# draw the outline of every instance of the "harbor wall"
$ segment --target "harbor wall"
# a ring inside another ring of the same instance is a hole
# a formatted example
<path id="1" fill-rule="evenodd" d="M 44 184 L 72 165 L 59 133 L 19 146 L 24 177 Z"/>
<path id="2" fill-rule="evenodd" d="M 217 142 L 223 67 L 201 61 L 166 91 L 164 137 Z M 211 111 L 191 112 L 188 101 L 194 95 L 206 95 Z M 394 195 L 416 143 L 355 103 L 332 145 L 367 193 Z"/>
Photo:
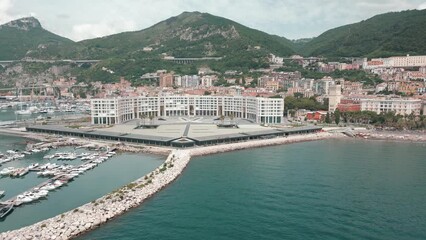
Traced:
<path id="1" fill-rule="evenodd" d="M 70 211 L 64 213 L 51 218 L 20 229 L 4 232 L 0 234 L 0 239 L 5 240 L 38 239 L 70 239 L 97 227 L 111 219 L 122 214 L 130 209 L 138 206 L 145 200 L 169 184 L 179 176 L 190 160 L 190 153 L 186 150 L 174 150 L 169 155 L 164 163 L 159 167 L 147 175 L 111 193 Z"/>
<path id="2" fill-rule="evenodd" d="M 297 135 L 293 135 L 285 137 L 279 137 L 271 139 L 247 141 L 229 144 L 217 145 L 191 149 L 191 156 L 200 156 L 218 153 L 225 152 L 247 149 L 254 148 L 270 146 L 285 144 L 301 142 L 310 141 L 320 140 L 335 137 L 343 137 L 343 134 L 334 134 L 326 132 L 319 132 L 317 133 L 303 134 Z"/>

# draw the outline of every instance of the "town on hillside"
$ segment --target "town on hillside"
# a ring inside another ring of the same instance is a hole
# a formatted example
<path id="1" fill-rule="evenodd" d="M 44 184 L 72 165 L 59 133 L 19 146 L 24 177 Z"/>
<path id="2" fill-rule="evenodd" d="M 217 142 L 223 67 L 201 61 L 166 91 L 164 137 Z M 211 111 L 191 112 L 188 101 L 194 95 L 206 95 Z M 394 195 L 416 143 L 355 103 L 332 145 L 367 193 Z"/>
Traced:
<path id="1" fill-rule="evenodd" d="M 71 76 L 58 78 L 52 81 L 46 81 L 39 78 L 30 84 L 25 85 L 18 81 L 14 87 L 4 88 L 0 92 L 2 98 L 14 102 L 53 100 L 61 102 L 78 101 L 86 102 L 87 111 L 90 111 L 89 99 L 103 99 L 137 97 L 172 96 L 188 96 L 192 95 L 207 96 L 220 96 L 278 98 L 284 99 L 284 109 L 283 114 L 290 122 L 337 123 L 341 122 L 356 123 L 367 123 L 384 122 L 380 115 L 392 116 L 395 125 L 402 116 L 420 116 L 426 113 L 426 56 L 397 56 L 386 58 L 369 59 L 365 58 L 341 58 L 336 61 L 331 61 L 325 58 L 311 57 L 307 58 L 297 55 L 286 58 L 270 54 L 268 59 L 270 68 L 253 69 L 245 73 L 230 69 L 223 72 L 216 72 L 206 66 L 198 68 L 198 74 L 190 75 L 179 75 L 174 72 L 160 69 L 154 72 L 141 75 L 139 84 L 135 84 L 122 77 L 119 82 L 114 83 L 90 82 L 81 82 L 78 78 Z M 182 60 L 168 57 L 176 61 L 175 64 L 185 65 L 191 63 L 191 59 Z M 115 70 L 103 67 L 103 71 L 113 74 Z M 11 105 L 2 102 L 2 109 Z M 336 111 L 339 116 L 336 120 Z M 53 67 L 53 72 L 58 67 Z"/>

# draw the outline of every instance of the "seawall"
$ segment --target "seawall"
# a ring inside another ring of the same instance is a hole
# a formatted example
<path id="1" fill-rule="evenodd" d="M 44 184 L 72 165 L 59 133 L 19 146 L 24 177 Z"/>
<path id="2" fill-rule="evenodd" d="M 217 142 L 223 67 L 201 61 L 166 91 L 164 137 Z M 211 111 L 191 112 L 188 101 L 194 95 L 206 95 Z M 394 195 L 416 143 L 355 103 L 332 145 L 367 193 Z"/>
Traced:
<path id="1" fill-rule="evenodd" d="M 286 137 L 282 137 L 269 139 L 259 140 L 254 140 L 245 142 L 241 142 L 228 144 L 209 146 L 200 148 L 195 148 L 191 149 L 191 156 L 200 156 L 212 154 L 217 153 L 254 148 L 270 146 L 300 142 L 321 140 L 323 139 L 335 137 L 345 137 L 341 134 L 334 134 L 326 132 L 319 132 L 319 133 L 299 135 L 294 135 Z"/>

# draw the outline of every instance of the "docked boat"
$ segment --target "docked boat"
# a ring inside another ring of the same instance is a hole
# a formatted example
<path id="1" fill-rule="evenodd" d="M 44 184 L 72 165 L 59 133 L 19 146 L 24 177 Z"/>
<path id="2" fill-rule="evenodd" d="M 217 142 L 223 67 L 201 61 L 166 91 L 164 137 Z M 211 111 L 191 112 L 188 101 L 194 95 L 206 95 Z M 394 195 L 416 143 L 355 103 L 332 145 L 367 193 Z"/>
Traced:
<path id="1" fill-rule="evenodd" d="M 61 187 L 64 183 L 62 181 L 58 180 L 56 180 L 53 184 L 56 188 Z"/>
<path id="2" fill-rule="evenodd" d="M 0 191 L 0 197 L 1 199 L 4 195 L 5 191 Z"/>
<path id="3" fill-rule="evenodd" d="M 31 110 L 27 109 L 28 110 L 19 110 L 15 111 L 15 114 L 20 115 L 31 115 L 32 114 Z"/>
<path id="4" fill-rule="evenodd" d="M 55 186 L 51 183 L 48 183 L 40 188 L 41 190 L 45 190 L 50 191 L 55 189 L 57 187 Z"/>
<path id="5" fill-rule="evenodd" d="M 42 158 L 44 159 L 48 159 L 49 160 L 55 158 L 55 155 L 46 155 Z"/>
<path id="6" fill-rule="evenodd" d="M 90 153 L 82 153 L 76 156 L 78 158 L 82 158 L 86 157 L 90 155 Z"/>
<path id="7" fill-rule="evenodd" d="M 0 171 L 0 175 L 5 176 L 9 175 L 9 174 L 15 170 L 15 168 L 13 167 L 9 167 L 5 168 Z"/>
<path id="8" fill-rule="evenodd" d="M 0 219 L 4 219 L 13 209 L 13 204 L 6 204 L 0 203 Z"/>
<path id="9" fill-rule="evenodd" d="M 12 177 L 21 177 L 25 175 L 29 172 L 29 169 L 27 168 L 15 168 L 17 169 L 12 170 L 9 175 Z"/>
<path id="10" fill-rule="evenodd" d="M 31 164 L 28 168 L 29 170 L 33 170 L 37 168 L 39 165 L 39 163 L 35 163 Z"/>
<path id="11" fill-rule="evenodd" d="M 15 201 L 18 207 L 19 206 L 22 204 L 29 203 L 33 201 L 34 199 L 31 198 L 24 193 L 25 194 L 21 194 L 17 196 Z"/>
<path id="12" fill-rule="evenodd" d="M 66 154 L 59 157 L 58 156 L 58 160 L 75 160 L 77 158 L 76 154 L 72 153 L 68 154 Z"/>
<path id="13" fill-rule="evenodd" d="M 13 159 L 21 159 L 25 157 L 25 154 L 17 153 L 11 156 Z"/>
<path id="14" fill-rule="evenodd" d="M 13 155 L 11 154 L 16 154 L 17 152 L 13 150 L 7 150 L 6 153 L 10 154 Z"/>
<path id="15" fill-rule="evenodd" d="M 40 197 L 41 198 L 46 197 L 48 195 L 48 191 L 46 190 L 36 190 L 38 191 L 34 191 L 34 194 Z"/>

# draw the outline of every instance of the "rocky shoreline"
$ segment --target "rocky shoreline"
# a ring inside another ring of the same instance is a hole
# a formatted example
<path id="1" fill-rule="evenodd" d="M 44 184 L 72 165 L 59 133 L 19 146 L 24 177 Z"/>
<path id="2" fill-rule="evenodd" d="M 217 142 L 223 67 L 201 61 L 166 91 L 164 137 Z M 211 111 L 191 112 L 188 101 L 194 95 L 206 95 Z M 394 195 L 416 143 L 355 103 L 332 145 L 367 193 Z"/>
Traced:
<path id="1" fill-rule="evenodd" d="M 356 133 L 356 137 L 363 139 L 378 140 L 396 141 L 417 142 L 426 142 L 426 132 L 422 131 L 373 131 L 369 130 L 371 131 L 360 131 Z"/>
<path id="2" fill-rule="evenodd" d="M 333 134 L 325 132 L 318 133 L 251 141 L 179 150 L 172 150 L 163 164 L 152 172 L 137 180 L 111 193 L 75 209 L 54 217 L 23 228 L 2 233 L 0 233 L 0 239 L 8 240 L 39 239 L 71 239 L 98 227 L 113 218 L 122 214 L 130 209 L 138 206 L 154 194 L 175 180 L 183 171 L 192 157 L 244 149 L 308 141 L 312 141 L 335 137 L 342 137 L 342 134 Z"/>
<path id="3" fill-rule="evenodd" d="M 225 152 L 247 149 L 252 148 L 256 148 L 270 146 L 285 144 L 301 142 L 312 141 L 320 140 L 328 138 L 339 138 L 345 136 L 342 134 L 334 134 L 326 132 L 320 132 L 320 133 L 296 135 L 292 136 L 275 138 L 263 140 L 257 140 L 241 142 L 228 144 L 209 146 L 191 149 L 191 156 L 200 156 L 218 153 Z"/>

